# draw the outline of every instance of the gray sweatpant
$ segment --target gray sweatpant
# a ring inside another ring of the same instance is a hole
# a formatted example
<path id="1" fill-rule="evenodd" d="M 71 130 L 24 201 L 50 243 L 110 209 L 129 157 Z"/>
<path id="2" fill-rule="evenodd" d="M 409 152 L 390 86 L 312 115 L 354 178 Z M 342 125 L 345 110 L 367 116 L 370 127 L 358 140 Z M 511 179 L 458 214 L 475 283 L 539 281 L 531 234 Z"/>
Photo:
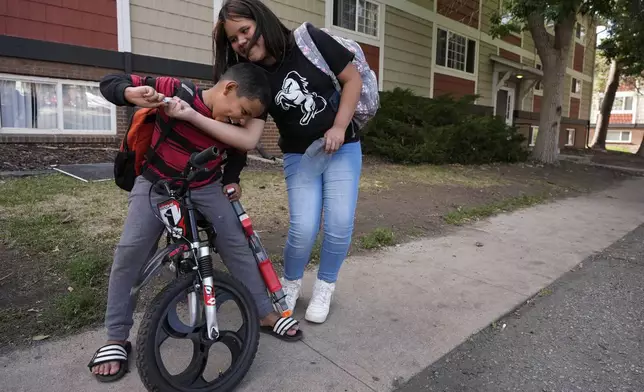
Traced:
<path id="1" fill-rule="evenodd" d="M 107 307 L 105 322 L 108 340 L 122 341 L 128 339 L 130 330 L 133 324 L 133 313 L 135 306 L 129 292 L 134 285 L 142 266 L 155 251 L 164 227 L 161 221 L 154 214 L 150 206 L 163 201 L 165 197 L 153 191 L 149 197 L 151 183 L 140 175 L 128 197 L 128 212 L 121 237 L 116 249 L 109 282 Z M 196 207 L 213 225 L 217 233 L 216 244 L 218 251 L 228 270 L 248 288 L 252 295 L 261 318 L 274 310 L 267 293 L 266 287 L 260 274 L 253 255 L 229 200 L 222 192 L 222 185 L 219 181 L 191 191 L 192 199 Z"/>

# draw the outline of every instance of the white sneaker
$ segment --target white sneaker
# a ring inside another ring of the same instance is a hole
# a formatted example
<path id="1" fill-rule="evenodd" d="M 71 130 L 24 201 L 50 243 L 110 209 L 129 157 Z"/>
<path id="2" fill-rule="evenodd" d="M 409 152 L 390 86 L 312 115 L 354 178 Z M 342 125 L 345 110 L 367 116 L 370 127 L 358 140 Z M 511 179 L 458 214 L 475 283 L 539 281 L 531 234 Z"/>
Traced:
<path id="1" fill-rule="evenodd" d="M 311 299 L 304 318 L 308 321 L 316 323 L 323 323 L 326 319 L 328 315 L 331 301 L 335 288 L 335 283 L 328 283 L 316 278 Z"/>
<path id="2" fill-rule="evenodd" d="M 281 281 L 284 292 L 286 296 L 286 303 L 289 309 L 294 312 L 294 307 L 295 309 L 296 302 L 299 297 L 301 293 L 302 279 L 294 280 L 292 281 L 282 277 Z"/>

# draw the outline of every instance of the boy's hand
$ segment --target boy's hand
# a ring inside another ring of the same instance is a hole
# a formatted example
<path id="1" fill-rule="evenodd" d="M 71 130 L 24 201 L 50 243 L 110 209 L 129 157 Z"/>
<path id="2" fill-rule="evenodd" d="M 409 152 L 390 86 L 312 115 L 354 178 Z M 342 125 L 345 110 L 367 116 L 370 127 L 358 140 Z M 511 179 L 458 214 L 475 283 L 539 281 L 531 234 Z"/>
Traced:
<path id="1" fill-rule="evenodd" d="M 173 97 L 171 101 L 167 105 L 164 110 L 169 117 L 173 117 L 177 119 L 187 121 L 191 121 L 198 113 L 186 102 L 177 97 Z"/>
<path id="2" fill-rule="evenodd" d="M 228 196 L 229 200 L 233 201 L 237 201 L 240 200 L 242 193 L 240 185 L 235 183 L 230 183 L 232 184 L 225 185 L 223 189 L 224 193 Z"/>
<path id="3" fill-rule="evenodd" d="M 124 98 L 129 102 L 134 105 L 141 107 L 148 108 L 153 108 L 161 106 L 164 104 L 163 100 L 165 97 L 164 95 L 159 93 L 153 88 L 149 86 L 140 86 L 138 87 L 127 87 L 124 92 Z"/>

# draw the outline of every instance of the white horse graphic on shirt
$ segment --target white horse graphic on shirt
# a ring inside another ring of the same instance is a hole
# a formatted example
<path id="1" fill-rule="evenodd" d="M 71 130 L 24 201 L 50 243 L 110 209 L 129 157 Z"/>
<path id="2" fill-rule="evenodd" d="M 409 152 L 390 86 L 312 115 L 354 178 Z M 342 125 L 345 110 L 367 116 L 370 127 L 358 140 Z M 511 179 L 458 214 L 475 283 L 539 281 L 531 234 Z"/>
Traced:
<path id="1" fill-rule="evenodd" d="M 288 73 L 283 81 L 282 87 L 275 98 L 276 104 L 280 105 L 282 109 L 287 110 L 299 106 L 303 114 L 300 120 L 300 125 L 307 125 L 315 116 L 326 108 L 327 103 L 325 99 L 315 93 L 310 93 L 307 89 L 308 81 L 295 71 L 292 71 Z"/>

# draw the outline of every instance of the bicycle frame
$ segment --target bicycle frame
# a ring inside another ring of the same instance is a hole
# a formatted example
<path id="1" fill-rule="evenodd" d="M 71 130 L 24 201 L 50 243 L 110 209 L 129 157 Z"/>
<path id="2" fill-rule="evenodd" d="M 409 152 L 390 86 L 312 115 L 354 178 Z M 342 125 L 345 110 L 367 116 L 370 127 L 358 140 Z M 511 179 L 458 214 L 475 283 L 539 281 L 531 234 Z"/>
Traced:
<path id="1" fill-rule="evenodd" d="M 219 336 L 219 329 L 217 321 L 215 296 L 211 252 L 216 234 L 212 227 L 205 227 L 200 230 L 198 226 L 196 208 L 192 202 L 189 184 L 196 176 L 195 168 L 200 169 L 199 161 L 204 163 L 219 156 L 216 149 L 212 148 L 197 154 L 193 154 L 182 175 L 181 180 L 182 184 L 179 190 L 173 190 L 170 184 L 174 181 L 165 181 L 161 182 L 168 198 L 155 206 L 160 213 L 160 217 L 168 234 L 168 245 L 159 251 L 145 263 L 141 270 L 138 280 L 129 294 L 134 297 L 160 270 L 164 264 L 169 263 L 172 269 L 178 274 L 181 270 L 197 272 L 194 289 L 188 296 L 188 301 L 191 325 L 196 325 L 200 318 L 200 305 L 204 305 L 207 330 L 207 339 L 216 340 Z M 202 231 L 207 232 L 207 241 L 202 241 L 199 235 Z M 196 291 L 201 289 L 203 302 L 198 300 Z"/>

